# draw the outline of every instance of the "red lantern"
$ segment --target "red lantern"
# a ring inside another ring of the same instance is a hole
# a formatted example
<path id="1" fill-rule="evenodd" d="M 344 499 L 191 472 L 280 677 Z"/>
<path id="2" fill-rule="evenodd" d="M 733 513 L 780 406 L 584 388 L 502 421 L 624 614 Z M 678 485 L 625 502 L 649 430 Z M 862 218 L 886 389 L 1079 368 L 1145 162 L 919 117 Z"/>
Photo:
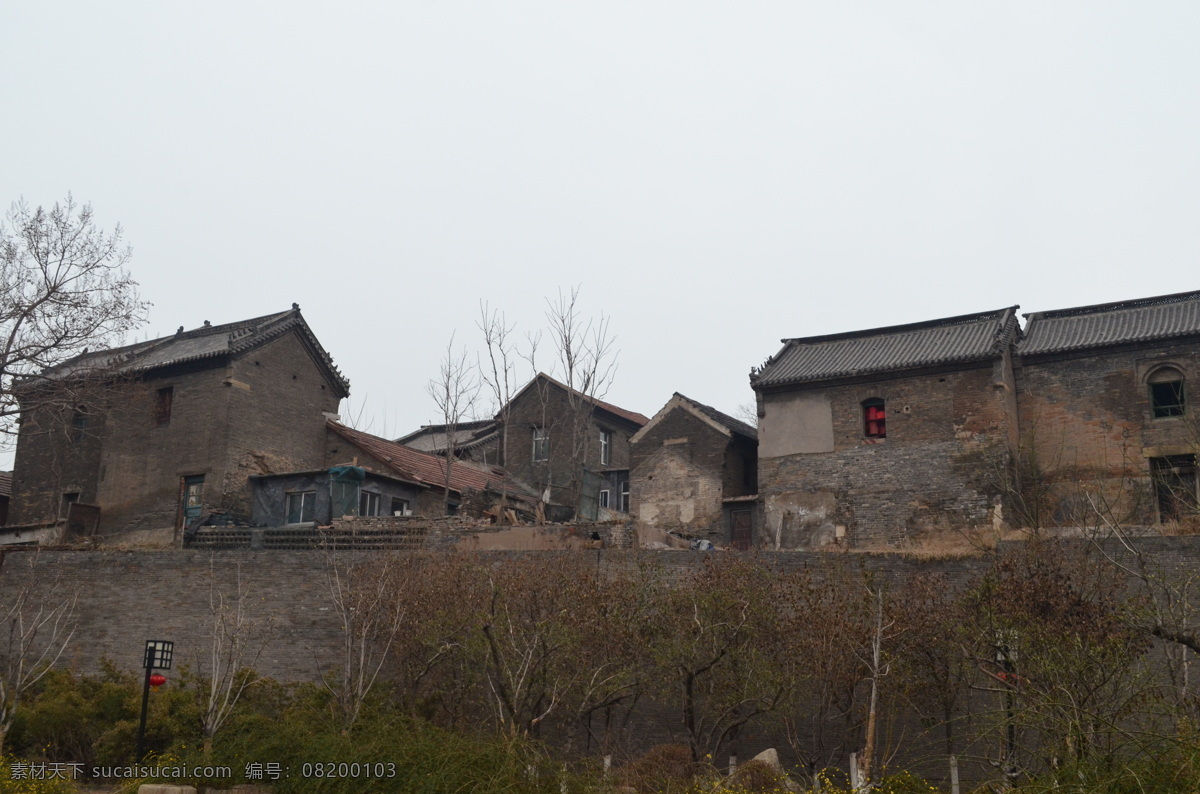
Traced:
<path id="1" fill-rule="evenodd" d="M 160 674 L 155 673 L 150 676 L 149 679 L 150 686 L 156 690 L 167 682 L 166 677 Z"/>

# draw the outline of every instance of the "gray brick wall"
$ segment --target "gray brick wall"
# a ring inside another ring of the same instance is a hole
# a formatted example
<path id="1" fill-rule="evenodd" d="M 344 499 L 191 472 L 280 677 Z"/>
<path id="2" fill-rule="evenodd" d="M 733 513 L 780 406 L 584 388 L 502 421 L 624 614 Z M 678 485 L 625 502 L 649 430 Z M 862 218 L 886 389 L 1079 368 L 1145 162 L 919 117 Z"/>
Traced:
<path id="1" fill-rule="evenodd" d="M 755 451 L 744 444 L 740 444 L 687 411 L 677 408 L 665 416 L 631 447 L 631 513 L 640 525 L 666 530 L 678 530 L 722 543 L 728 542 L 728 532 L 723 515 L 722 498 L 755 493 L 754 485 L 746 486 L 744 457 L 753 458 Z"/>
<path id="2" fill-rule="evenodd" d="M 1151 494 L 1149 458 L 1169 455 L 1195 453 L 1200 447 L 1200 433 L 1193 418 L 1200 393 L 1194 386 L 1200 379 L 1200 353 L 1194 343 L 1158 344 L 1150 346 L 1130 346 L 1115 350 L 1090 350 L 1067 355 L 1022 360 L 1017 371 L 1018 399 L 1023 444 L 1033 453 L 1051 489 L 1045 517 L 1049 524 L 1071 524 L 1080 516 L 1081 482 L 1100 489 L 1122 518 L 1131 522 L 1154 524 L 1158 514 Z M 1152 369 L 1167 363 L 1183 371 L 1187 383 L 1188 415 L 1183 417 L 1153 418 L 1146 377 Z"/>
<path id="3" fill-rule="evenodd" d="M 995 383 L 993 367 L 900 377 L 809 390 L 827 395 L 832 413 L 834 451 L 759 459 L 758 479 L 765 525 L 760 536 L 769 546 L 778 541 L 781 548 L 802 548 L 821 545 L 844 533 L 849 544 L 896 543 L 947 527 L 964 527 L 992 522 L 992 509 L 1001 494 L 1000 473 L 1008 467 L 1012 391 Z M 887 439 L 865 438 L 862 402 L 870 398 L 884 399 L 886 407 Z"/>
<path id="4" fill-rule="evenodd" d="M 53 517 L 64 492 L 80 491 L 80 500 L 101 505 L 100 534 L 140 530 L 172 529 L 177 525 L 182 477 L 204 475 L 204 506 L 250 513 L 249 475 L 321 467 L 324 463 L 324 411 L 336 411 L 339 400 L 299 338 L 291 332 L 231 362 L 210 361 L 156 371 L 151 378 L 118 384 L 106 395 L 107 411 L 91 418 L 85 443 L 71 440 L 68 414 L 33 413 L 23 421 L 14 470 L 13 523 L 29 523 Z M 159 389 L 172 388 L 171 421 L 162 425 L 154 419 Z"/>

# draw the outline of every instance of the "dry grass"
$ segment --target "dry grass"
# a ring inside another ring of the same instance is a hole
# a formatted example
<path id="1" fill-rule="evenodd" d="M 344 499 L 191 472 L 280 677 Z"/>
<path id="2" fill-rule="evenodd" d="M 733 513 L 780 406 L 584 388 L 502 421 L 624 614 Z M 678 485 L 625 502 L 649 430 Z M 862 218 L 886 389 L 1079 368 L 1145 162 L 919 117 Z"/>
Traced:
<path id="1" fill-rule="evenodd" d="M 854 553 L 883 554 L 897 554 L 918 559 L 951 559 L 983 556 L 991 552 L 1000 541 L 1020 540 L 1028 536 L 1025 531 L 1008 529 L 998 531 L 990 527 L 965 530 L 940 530 L 936 532 L 925 533 L 895 545 L 872 544 L 853 547 L 847 550 Z M 824 547 L 830 550 L 847 551 L 846 547 Z"/>

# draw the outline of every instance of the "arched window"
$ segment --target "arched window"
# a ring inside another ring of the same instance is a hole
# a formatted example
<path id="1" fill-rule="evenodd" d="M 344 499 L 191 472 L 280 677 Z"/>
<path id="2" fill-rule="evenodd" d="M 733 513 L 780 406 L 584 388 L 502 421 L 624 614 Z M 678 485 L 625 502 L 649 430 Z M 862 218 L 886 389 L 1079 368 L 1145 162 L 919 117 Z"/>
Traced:
<path id="1" fill-rule="evenodd" d="M 1148 379 L 1153 418 L 1159 418 L 1183 416 L 1185 412 L 1185 402 L 1184 375 L 1179 369 L 1169 366 L 1163 366 L 1151 373 Z"/>
<path id="2" fill-rule="evenodd" d="M 877 398 L 871 398 L 862 402 L 865 437 L 871 439 L 886 439 L 886 416 L 884 400 Z"/>

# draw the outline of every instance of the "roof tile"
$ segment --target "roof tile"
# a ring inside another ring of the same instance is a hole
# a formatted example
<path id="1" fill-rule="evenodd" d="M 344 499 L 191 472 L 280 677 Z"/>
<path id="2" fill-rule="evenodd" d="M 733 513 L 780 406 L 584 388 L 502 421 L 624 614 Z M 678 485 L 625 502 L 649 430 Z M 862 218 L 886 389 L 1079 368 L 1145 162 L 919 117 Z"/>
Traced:
<path id="1" fill-rule="evenodd" d="M 139 373 L 167 366 L 226 355 L 236 355 L 297 328 L 323 361 L 331 376 L 349 394 L 349 382 L 338 370 L 301 315 L 297 305 L 288 311 L 216 326 L 208 326 L 118 348 L 89 352 L 63 363 L 48 373 L 51 377 L 61 377 L 91 370 L 110 370 L 126 373 Z"/>
<path id="2" fill-rule="evenodd" d="M 758 435 L 756 428 L 705 404 L 700 403 L 675 391 L 675 396 L 685 401 L 695 408 L 723 426 L 734 432 L 752 439 L 757 439 Z"/>
<path id="3" fill-rule="evenodd" d="M 830 335 L 784 340 L 784 347 L 750 378 L 755 388 L 815 382 L 869 374 L 881 374 L 922 367 L 990 360 L 998 356 L 1018 333 L 1014 306 L 994 311 L 897 326 Z"/>
<path id="4" fill-rule="evenodd" d="M 1121 302 L 1026 314 L 1027 322 L 1023 340 L 1017 346 L 1018 354 L 1024 356 L 1088 349 L 1111 345 L 1195 335 L 1200 335 L 1200 291 L 1196 291 Z"/>
<path id="5" fill-rule="evenodd" d="M 380 437 L 349 428 L 337 422 L 329 421 L 328 426 L 335 432 L 359 448 L 387 464 L 396 472 L 419 482 L 438 487 L 446 487 L 446 460 L 442 457 L 417 450 Z M 468 462 L 457 461 L 450 468 L 450 489 L 461 493 L 466 490 L 497 491 L 507 482 L 509 491 L 529 495 L 533 493 L 494 470 L 477 468 Z"/>

